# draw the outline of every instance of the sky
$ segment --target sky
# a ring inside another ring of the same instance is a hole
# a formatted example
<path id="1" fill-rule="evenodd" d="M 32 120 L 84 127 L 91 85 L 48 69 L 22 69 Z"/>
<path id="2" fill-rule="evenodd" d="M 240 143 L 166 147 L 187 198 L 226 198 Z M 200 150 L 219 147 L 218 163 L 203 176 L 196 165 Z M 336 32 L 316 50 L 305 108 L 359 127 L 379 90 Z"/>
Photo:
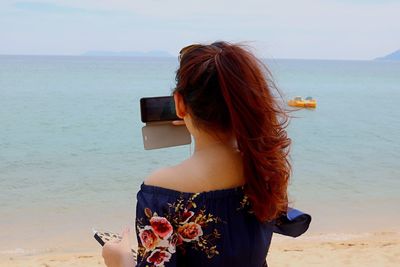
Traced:
<path id="1" fill-rule="evenodd" d="M 243 42 L 254 48 L 255 52 L 262 57 L 312 59 L 343 59 L 366 60 L 382 56 L 400 49 L 400 0 L 237 0 L 203 0 L 199 1 L 181 0 L 24 0 L 18 1 L 0 0 L 0 54 L 67 55 L 77 55 L 87 51 L 97 50 L 116 51 L 139 51 L 164 50 L 175 56 L 182 47 L 194 43 L 208 43 L 218 40 L 234 42 Z"/>

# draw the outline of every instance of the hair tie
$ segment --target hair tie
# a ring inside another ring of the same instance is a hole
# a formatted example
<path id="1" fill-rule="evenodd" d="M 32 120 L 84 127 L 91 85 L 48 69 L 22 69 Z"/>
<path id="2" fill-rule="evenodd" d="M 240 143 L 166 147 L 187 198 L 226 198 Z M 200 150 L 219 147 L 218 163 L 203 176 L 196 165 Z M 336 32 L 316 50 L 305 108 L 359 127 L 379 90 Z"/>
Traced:
<path id="1" fill-rule="evenodd" d="M 224 50 L 220 47 L 214 44 L 211 44 L 212 47 L 216 50 L 217 50 L 217 53 L 215 54 L 221 54 L 223 51 Z"/>

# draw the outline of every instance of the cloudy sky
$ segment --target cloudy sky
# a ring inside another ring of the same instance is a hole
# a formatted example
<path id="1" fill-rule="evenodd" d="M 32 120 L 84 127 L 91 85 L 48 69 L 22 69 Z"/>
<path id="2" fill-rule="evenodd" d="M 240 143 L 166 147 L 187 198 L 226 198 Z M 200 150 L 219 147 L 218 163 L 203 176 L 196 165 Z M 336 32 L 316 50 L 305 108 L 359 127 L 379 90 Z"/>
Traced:
<path id="1" fill-rule="evenodd" d="M 202 0 L 198 1 L 182 0 L 27 0 L 18 1 L 0 0 L 0 54 L 55 54 L 70 55 L 79 54 L 89 50 L 134 51 L 165 50 L 175 56 L 180 48 L 191 43 L 224 40 L 235 42 L 245 41 L 256 49 L 261 56 L 277 58 L 346 59 L 371 59 L 400 49 L 400 0 L 219 0 Z"/>

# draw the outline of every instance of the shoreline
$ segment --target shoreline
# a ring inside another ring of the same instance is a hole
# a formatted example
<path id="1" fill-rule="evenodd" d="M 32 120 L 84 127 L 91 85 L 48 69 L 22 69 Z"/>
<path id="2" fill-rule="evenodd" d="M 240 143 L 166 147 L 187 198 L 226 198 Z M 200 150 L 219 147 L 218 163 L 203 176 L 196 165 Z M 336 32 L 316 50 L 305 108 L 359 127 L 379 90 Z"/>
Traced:
<path id="1" fill-rule="evenodd" d="M 378 232 L 350 233 L 323 233 L 307 234 L 297 238 L 293 238 L 274 234 L 271 244 L 267 259 L 269 266 L 311 266 L 309 265 L 321 266 L 397 266 L 400 255 L 400 231 L 382 231 Z M 102 259 L 100 246 L 93 246 L 93 249 L 84 249 L 75 251 L 61 250 L 51 250 L 33 253 L 34 252 L 12 251 L 6 253 L 4 251 L 0 253 L 0 266 L 7 266 L 11 267 L 24 266 L 57 267 L 76 266 L 78 267 L 105 266 Z"/>

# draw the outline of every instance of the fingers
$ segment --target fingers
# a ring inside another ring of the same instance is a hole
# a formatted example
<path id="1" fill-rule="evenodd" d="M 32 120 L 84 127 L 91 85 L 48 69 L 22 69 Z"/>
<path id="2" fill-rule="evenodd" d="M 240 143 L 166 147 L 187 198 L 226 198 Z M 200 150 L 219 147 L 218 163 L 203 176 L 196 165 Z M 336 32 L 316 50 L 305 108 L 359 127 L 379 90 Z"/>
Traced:
<path id="1" fill-rule="evenodd" d="M 120 257 L 121 252 L 120 251 L 119 244 L 112 242 L 107 242 L 103 247 L 102 252 L 102 256 L 104 260 L 105 265 L 108 267 L 112 267 L 121 266 L 117 263 L 120 262 L 121 255 Z"/>
<path id="2" fill-rule="evenodd" d="M 130 226 L 126 226 L 123 230 L 122 232 L 122 236 L 123 236 L 130 232 Z"/>
<path id="3" fill-rule="evenodd" d="M 121 240 L 110 241 L 104 244 L 102 251 L 102 255 L 104 259 L 106 266 L 111 267 L 121 266 L 123 262 L 130 262 L 122 266 L 135 266 L 134 259 L 131 250 L 130 227 L 125 227 L 121 234 Z"/>
<path id="4" fill-rule="evenodd" d="M 177 126 L 184 125 L 185 125 L 185 121 L 183 120 L 174 120 L 176 121 L 172 121 L 172 124 Z"/>
<path id="5" fill-rule="evenodd" d="M 107 242 L 107 244 L 106 242 L 102 248 L 102 256 L 104 259 L 108 259 L 108 254 L 109 256 L 111 248 L 110 246 L 110 242 Z"/>
<path id="6" fill-rule="evenodd" d="M 122 232 L 122 237 L 121 242 L 122 242 L 124 246 L 128 247 L 130 249 L 131 244 L 130 235 L 130 228 L 128 225 Z"/>
<path id="7" fill-rule="evenodd" d="M 129 239 L 130 230 L 129 227 L 125 227 L 127 228 L 124 228 L 121 235 L 122 237 L 122 241 L 125 240 Z"/>

